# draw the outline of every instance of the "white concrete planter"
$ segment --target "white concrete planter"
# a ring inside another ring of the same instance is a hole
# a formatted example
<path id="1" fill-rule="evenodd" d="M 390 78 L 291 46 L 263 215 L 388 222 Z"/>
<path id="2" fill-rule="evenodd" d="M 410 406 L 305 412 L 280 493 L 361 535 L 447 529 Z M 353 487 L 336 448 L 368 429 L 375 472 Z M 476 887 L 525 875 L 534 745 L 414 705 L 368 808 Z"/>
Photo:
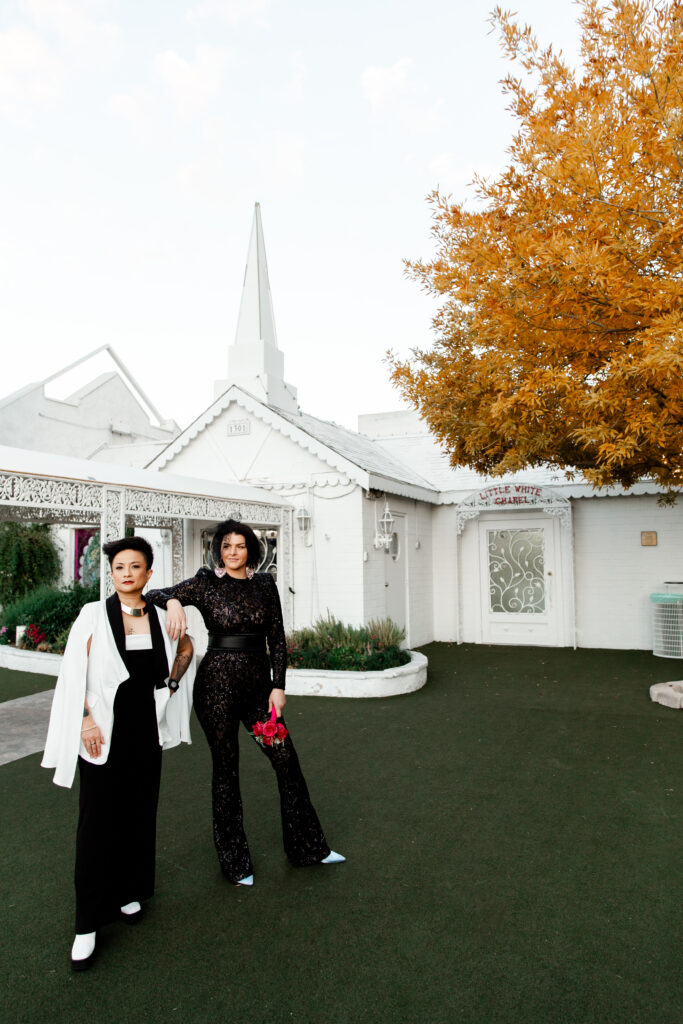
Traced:
<path id="1" fill-rule="evenodd" d="M 418 652 L 410 651 L 411 661 L 404 666 L 373 672 L 287 669 L 287 693 L 296 696 L 305 695 L 336 697 L 381 698 L 413 692 L 426 684 L 428 659 Z M 40 673 L 57 677 L 63 655 L 23 650 L 7 646 L 0 646 L 0 667 L 21 671 Z"/>
<path id="2" fill-rule="evenodd" d="M 5 645 L 0 647 L 0 667 L 14 670 L 57 676 L 61 665 L 62 655 L 51 653 L 26 650 Z"/>
<path id="3" fill-rule="evenodd" d="M 381 698 L 408 693 L 421 688 L 426 683 L 428 660 L 424 655 L 410 650 L 411 660 L 408 664 L 395 668 L 372 672 L 287 669 L 286 694 L 295 695 L 308 695 L 332 697 Z"/>

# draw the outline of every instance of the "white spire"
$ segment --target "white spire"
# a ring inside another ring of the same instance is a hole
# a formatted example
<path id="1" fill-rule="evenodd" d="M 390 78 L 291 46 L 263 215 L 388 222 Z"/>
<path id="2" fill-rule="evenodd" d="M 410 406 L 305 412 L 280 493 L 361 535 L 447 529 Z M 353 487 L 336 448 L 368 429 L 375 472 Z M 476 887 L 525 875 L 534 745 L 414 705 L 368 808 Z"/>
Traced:
<path id="1" fill-rule="evenodd" d="M 238 384 L 265 403 L 288 411 L 298 411 L 296 390 L 284 381 L 284 357 L 277 345 L 277 341 L 259 203 L 256 203 L 249 247 L 235 341 L 228 349 L 228 380 L 215 382 L 216 398 L 232 384 Z"/>
<path id="2" fill-rule="evenodd" d="M 235 344 L 247 343 L 257 340 L 263 341 L 277 348 L 277 343 L 265 248 L 259 203 L 256 202 L 244 279 L 242 296 L 235 339 Z"/>

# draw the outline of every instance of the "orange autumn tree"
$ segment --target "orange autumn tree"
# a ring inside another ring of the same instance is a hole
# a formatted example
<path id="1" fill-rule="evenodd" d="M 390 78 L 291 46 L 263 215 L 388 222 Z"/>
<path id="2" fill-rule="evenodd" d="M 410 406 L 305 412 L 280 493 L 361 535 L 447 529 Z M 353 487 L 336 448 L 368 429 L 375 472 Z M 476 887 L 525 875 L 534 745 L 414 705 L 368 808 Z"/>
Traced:
<path id="1" fill-rule="evenodd" d="M 615 0 L 607 5 L 581 0 L 582 69 L 574 72 L 551 48 L 541 50 L 528 26 L 522 29 L 499 7 L 491 15 L 507 54 L 522 65 L 525 80 L 508 76 L 503 83 L 519 126 L 511 145 L 509 166 L 497 180 L 475 182 L 482 209 L 470 211 L 436 192 L 431 197 L 437 254 L 431 262 L 407 263 L 410 274 L 444 301 L 433 323 L 439 335 L 434 347 L 403 362 L 390 355 L 392 378 L 448 450 L 452 463 L 494 475 L 544 464 L 573 473 L 577 471 L 596 486 L 620 484 L 626 487 L 647 476 L 671 491 L 683 483 L 683 0 Z"/>

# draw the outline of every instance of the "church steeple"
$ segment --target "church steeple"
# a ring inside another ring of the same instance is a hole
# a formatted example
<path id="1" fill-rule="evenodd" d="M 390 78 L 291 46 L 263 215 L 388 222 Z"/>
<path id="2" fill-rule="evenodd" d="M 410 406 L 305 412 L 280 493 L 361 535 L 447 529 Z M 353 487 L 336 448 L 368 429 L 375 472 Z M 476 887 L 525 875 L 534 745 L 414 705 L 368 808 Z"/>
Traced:
<path id="1" fill-rule="evenodd" d="M 235 341 L 235 345 L 259 339 L 277 348 L 277 343 L 274 319 L 260 209 L 260 204 L 256 202 L 249 246 Z"/>
<path id="2" fill-rule="evenodd" d="M 254 214 L 235 340 L 228 350 L 228 380 L 216 382 L 216 397 L 232 384 L 239 384 L 261 401 L 287 411 L 298 411 L 296 390 L 284 381 L 284 354 L 278 349 L 260 210 L 260 204 L 256 202 Z"/>

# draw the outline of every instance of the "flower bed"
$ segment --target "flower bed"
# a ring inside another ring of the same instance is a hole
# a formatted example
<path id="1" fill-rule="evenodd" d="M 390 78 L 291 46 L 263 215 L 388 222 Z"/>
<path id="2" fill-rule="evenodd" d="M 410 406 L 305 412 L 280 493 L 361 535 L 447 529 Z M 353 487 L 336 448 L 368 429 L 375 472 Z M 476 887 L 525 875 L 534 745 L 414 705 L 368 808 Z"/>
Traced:
<path id="1" fill-rule="evenodd" d="M 77 583 L 61 588 L 44 586 L 39 587 L 8 605 L 0 614 L 0 646 L 13 643 L 17 626 L 26 626 L 25 631 L 17 646 L 25 650 L 35 650 L 40 652 L 59 653 L 63 652 L 70 629 L 84 603 L 99 600 L 99 581 L 88 588 Z"/>
<path id="2" fill-rule="evenodd" d="M 410 654 L 400 646 L 405 639 L 405 631 L 389 619 L 373 620 L 366 626 L 352 627 L 337 621 L 333 616 L 329 615 L 316 621 L 312 626 L 294 632 L 287 637 L 288 665 L 289 669 L 364 672 L 378 672 L 399 667 L 410 662 Z"/>

